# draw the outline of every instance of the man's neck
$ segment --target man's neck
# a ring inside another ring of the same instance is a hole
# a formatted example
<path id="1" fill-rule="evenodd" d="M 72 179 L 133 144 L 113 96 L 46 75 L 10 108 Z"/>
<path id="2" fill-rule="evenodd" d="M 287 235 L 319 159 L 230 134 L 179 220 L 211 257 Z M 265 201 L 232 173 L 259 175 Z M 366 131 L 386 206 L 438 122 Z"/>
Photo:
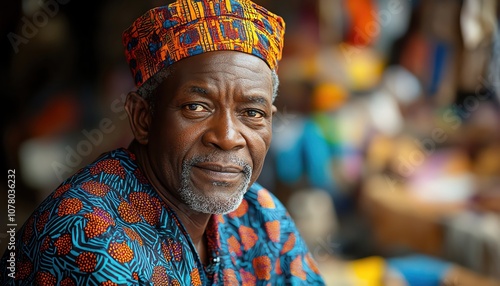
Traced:
<path id="1" fill-rule="evenodd" d="M 204 234 L 210 218 L 212 214 L 207 214 L 194 211 L 188 207 L 185 203 L 181 202 L 174 194 L 175 190 L 170 190 L 163 186 L 163 185 L 153 170 L 148 157 L 146 146 L 140 144 L 134 141 L 129 145 L 129 150 L 136 155 L 136 160 L 139 167 L 164 202 L 175 212 L 185 228 L 198 252 L 202 262 L 206 262 L 206 241 L 204 238 Z"/>

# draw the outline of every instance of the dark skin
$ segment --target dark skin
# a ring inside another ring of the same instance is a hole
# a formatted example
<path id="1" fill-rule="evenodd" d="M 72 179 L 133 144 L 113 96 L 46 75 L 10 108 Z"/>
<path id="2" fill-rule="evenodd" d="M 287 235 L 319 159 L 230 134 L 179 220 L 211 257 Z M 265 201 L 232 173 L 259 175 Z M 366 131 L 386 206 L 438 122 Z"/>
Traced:
<path id="1" fill-rule="evenodd" d="M 204 232 L 212 214 L 196 211 L 190 208 L 179 194 L 183 163 L 197 156 L 213 156 L 210 161 L 196 164 L 191 168 L 188 177 L 188 183 L 194 192 L 217 198 L 223 198 L 235 193 L 244 181 L 242 167 L 234 163 L 235 157 L 252 167 L 250 185 L 258 179 L 272 138 L 272 115 L 277 111 L 272 102 L 272 83 L 271 70 L 264 61 L 252 55 L 234 51 L 217 51 L 206 53 L 181 60 L 173 65 L 173 73 L 157 88 L 154 110 L 151 112 L 148 102 L 134 91 L 128 95 L 125 105 L 135 139 L 128 148 L 136 155 L 138 165 L 161 197 L 176 213 L 186 228 L 194 244 L 203 263 L 207 263 L 207 249 Z"/>

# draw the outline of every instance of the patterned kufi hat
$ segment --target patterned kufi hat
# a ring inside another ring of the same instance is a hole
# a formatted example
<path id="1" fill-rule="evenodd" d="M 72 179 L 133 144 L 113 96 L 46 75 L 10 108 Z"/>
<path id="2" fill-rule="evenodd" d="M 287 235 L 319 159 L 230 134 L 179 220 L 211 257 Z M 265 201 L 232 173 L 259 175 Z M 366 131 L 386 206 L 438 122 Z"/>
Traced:
<path id="1" fill-rule="evenodd" d="M 248 0 L 179 0 L 174 3 L 149 10 L 135 21 L 129 28 L 124 31 L 122 39 L 125 50 L 125 55 L 137 87 L 145 86 L 153 89 L 162 80 L 154 77 L 165 68 L 184 58 L 207 52 L 227 50 L 238 51 L 254 55 L 265 61 L 271 69 L 276 69 L 282 53 L 285 24 L 282 18 L 270 12 L 264 8 Z"/>

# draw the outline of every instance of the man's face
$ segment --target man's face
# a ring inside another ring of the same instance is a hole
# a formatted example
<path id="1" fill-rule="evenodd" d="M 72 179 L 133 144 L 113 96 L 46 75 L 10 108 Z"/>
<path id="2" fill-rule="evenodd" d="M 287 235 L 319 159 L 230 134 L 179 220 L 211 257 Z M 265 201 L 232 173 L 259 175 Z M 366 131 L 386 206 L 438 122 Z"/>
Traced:
<path id="1" fill-rule="evenodd" d="M 148 151 L 152 168 L 163 187 L 195 211 L 206 213 L 226 213 L 238 207 L 246 190 L 259 177 L 271 140 L 272 113 L 276 110 L 272 103 L 272 82 L 271 71 L 264 61 L 254 56 L 234 51 L 216 51 L 202 54 L 179 61 L 174 65 L 172 74 L 160 85 L 156 94 L 157 98 L 148 136 Z"/>

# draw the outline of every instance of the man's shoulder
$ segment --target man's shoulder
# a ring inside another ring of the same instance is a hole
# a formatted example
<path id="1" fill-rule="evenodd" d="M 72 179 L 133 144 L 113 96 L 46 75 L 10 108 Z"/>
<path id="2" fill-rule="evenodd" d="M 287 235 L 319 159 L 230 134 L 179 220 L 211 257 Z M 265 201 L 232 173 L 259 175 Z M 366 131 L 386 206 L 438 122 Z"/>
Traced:
<path id="1" fill-rule="evenodd" d="M 135 161 L 135 155 L 124 148 L 119 148 L 101 154 L 97 159 L 80 169 L 74 174 L 61 183 L 49 196 L 48 200 L 60 197 L 82 197 L 98 199 L 104 199 L 111 190 L 122 190 L 127 189 L 125 185 L 134 184 L 139 184 L 148 185 L 146 178 L 141 174 Z"/>
<path id="2" fill-rule="evenodd" d="M 79 266 L 78 257 L 75 263 L 75 254 L 84 255 L 91 249 L 108 249 L 108 252 L 100 252 L 100 257 L 113 256 L 115 252 L 110 252 L 108 248 L 114 245 L 127 249 L 125 245 L 143 244 L 141 238 L 137 232 L 129 226 L 133 224 L 145 234 L 154 234 L 147 218 L 143 219 L 137 206 L 143 204 L 144 198 L 139 196 L 130 198 L 131 193 L 149 194 L 150 188 L 147 183 L 142 184 L 134 173 L 137 169 L 132 154 L 123 149 L 119 149 L 104 153 L 93 162 L 84 167 L 63 182 L 42 201 L 28 218 L 17 234 L 16 249 L 16 255 L 30 261 L 34 268 L 35 261 L 63 261 L 73 268 Z M 31 273 L 21 273 L 20 277 L 28 278 Z M 5 255 L 0 261 L 0 265 L 5 262 Z M 47 266 L 40 265 L 38 270 Z"/>
<path id="3" fill-rule="evenodd" d="M 83 167 L 72 176 L 65 180 L 66 182 L 71 181 L 100 180 L 102 181 L 112 179 L 125 179 L 128 171 L 133 171 L 137 169 L 137 165 L 135 162 L 135 155 L 125 148 L 119 148 L 105 152 L 100 155 L 92 162 Z"/>
<path id="4" fill-rule="evenodd" d="M 146 183 L 140 188 L 140 178 L 134 175 L 134 170 L 137 170 L 132 153 L 128 153 L 126 149 L 120 148 L 102 154 L 93 162 L 82 168 L 76 173 L 64 181 L 39 204 L 26 223 L 26 230 L 31 231 L 30 225 L 34 223 L 38 225 L 38 235 L 46 231 L 50 232 L 62 226 L 69 227 L 73 225 L 78 221 L 88 221 L 100 219 L 104 221 L 111 220 L 118 215 L 118 207 L 127 198 L 127 194 L 133 186 L 139 190 L 148 188 Z"/>

